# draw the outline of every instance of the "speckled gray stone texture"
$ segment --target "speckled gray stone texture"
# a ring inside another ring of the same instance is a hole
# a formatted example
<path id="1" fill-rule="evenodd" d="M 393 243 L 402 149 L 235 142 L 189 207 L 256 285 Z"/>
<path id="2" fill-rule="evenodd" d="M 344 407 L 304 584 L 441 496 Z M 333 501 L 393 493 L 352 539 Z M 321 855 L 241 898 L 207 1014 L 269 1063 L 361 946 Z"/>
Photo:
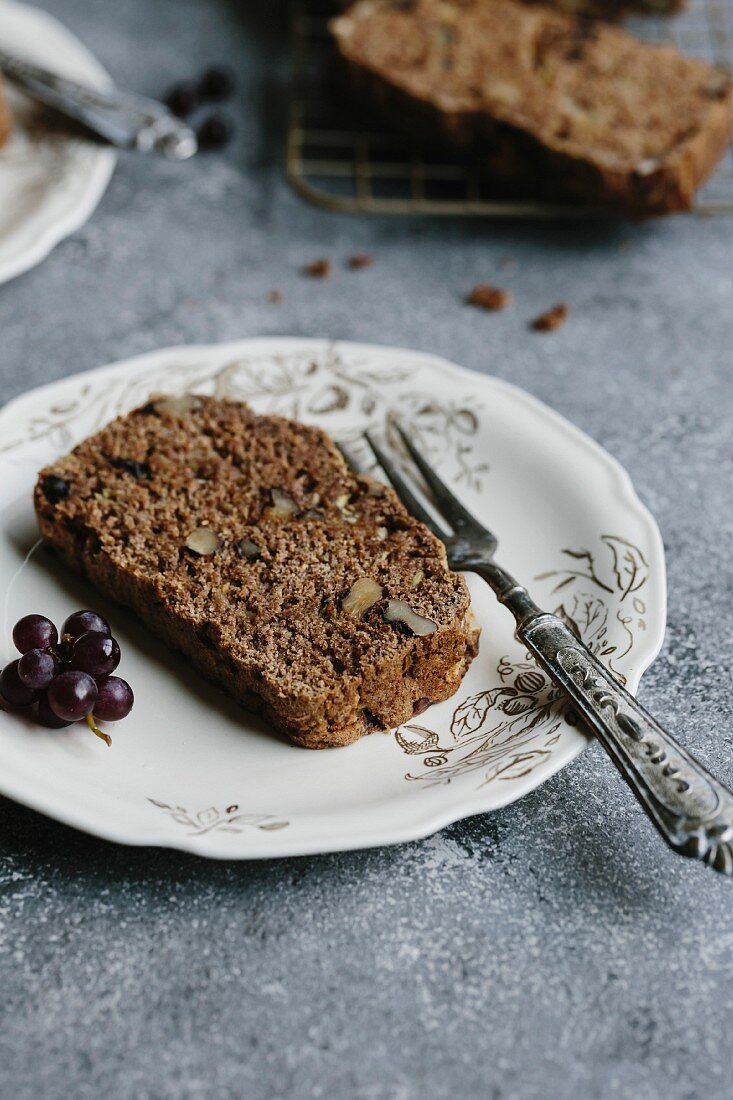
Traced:
<path id="1" fill-rule="evenodd" d="M 0 1095 L 17 1100 L 243 1097 L 253 1100 L 715 1100 L 733 1095 L 733 884 L 665 851 L 598 746 L 518 805 L 447 829 L 429 840 L 391 849 L 257 864 L 216 864 L 175 853 L 114 848 L 0 799 Z M 33 271 L 0 289 L 2 396 L 158 346 L 269 334 L 330 336 L 424 348 L 517 383 L 570 418 L 621 459 L 661 525 L 669 563 L 669 627 L 665 649 L 642 683 L 642 700 L 727 781 L 733 783 L 733 564 L 733 219 L 676 219 L 640 227 L 500 226 L 478 221 L 396 220 L 338 216 L 310 207 L 286 188 L 282 163 L 286 68 L 279 5 L 218 0 L 126 0 L 116 4 L 55 0 L 51 9 L 86 42 L 121 83 L 153 95 L 212 61 L 229 60 L 240 72 L 237 142 L 225 153 L 178 165 L 124 157 L 94 218 Z M 483 279 L 512 287 L 513 307 L 493 316 L 463 305 L 466 290 Z M 568 324 L 550 336 L 530 332 L 527 320 L 560 298 L 570 305 Z M 300 266 L 324 255 L 335 263 L 328 282 L 302 277 Z M 375 255 L 372 269 L 349 272 L 344 260 L 359 249 Z M 284 292 L 281 305 L 266 301 L 273 287 Z"/>

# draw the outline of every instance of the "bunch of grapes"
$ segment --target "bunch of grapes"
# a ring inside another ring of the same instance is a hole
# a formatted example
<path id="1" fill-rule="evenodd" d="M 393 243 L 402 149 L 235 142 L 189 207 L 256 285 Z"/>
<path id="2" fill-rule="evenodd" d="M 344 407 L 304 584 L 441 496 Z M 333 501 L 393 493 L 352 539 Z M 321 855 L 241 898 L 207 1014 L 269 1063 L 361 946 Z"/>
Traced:
<path id="1" fill-rule="evenodd" d="M 0 698 L 11 707 L 24 708 L 36 704 L 39 723 L 50 728 L 60 728 L 85 719 L 91 730 L 109 745 L 112 739 L 97 727 L 97 721 L 117 721 L 127 717 L 135 700 L 128 682 L 113 674 L 120 661 L 120 649 L 105 618 L 91 610 L 81 610 L 70 615 L 63 624 L 60 640 L 54 622 L 39 614 L 26 615 L 17 622 L 13 630 L 13 641 L 21 657 L 7 665 L 0 675 Z"/>

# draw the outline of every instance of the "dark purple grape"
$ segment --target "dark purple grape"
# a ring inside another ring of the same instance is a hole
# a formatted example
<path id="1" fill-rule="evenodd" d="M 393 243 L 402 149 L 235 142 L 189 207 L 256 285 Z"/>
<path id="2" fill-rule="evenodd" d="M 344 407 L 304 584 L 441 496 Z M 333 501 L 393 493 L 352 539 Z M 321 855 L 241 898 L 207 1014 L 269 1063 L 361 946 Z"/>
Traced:
<path id="1" fill-rule="evenodd" d="M 111 629 L 107 620 L 97 613 L 91 610 L 81 610 L 74 613 L 67 618 L 63 625 L 61 633 L 62 638 L 70 636 L 73 642 L 83 634 L 94 631 L 107 635 L 111 635 Z"/>
<path id="2" fill-rule="evenodd" d="M 225 147 L 233 137 L 233 126 L 231 122 L 226 116 L 219 114 L 213 114 L 203 121 L 197 131 L 198 147 L 202 150 L 214 151 Z"/>
<path id="3" fill-rule="evenodd" d="M 196 84 L 189 82 L 181 82 L 170 88 L 164 99 L 166 105 L 172 113 L 182 118 L 187 116 L 198 106 L 199 94 Z"/>
<path id="4" fill-rule="evenodd" d="M 45 693 L 41 695 L 38 704 L 38 722 L 45 727 L 57 729 L 69 726 L 71 722 L 58 717 L 51 708 Z"/>
<path id="5" fill-rule="evenodd" d="M 69 722 L 78 721 L 92 712 L 97 696 L 97 686 L 93 678 L 83 671 L 70 670 L 61 673 L 54 679 L 48 690 L 47 697 L 50 708 L 59 718 Z"/>
<path id="6" fill-rule="evenodd" d="M 226 66 L 219 65 L 208 68 L 202 75 L 198 85 L 198 93 L 202 100 L 221 100 L 226 98 L 234 92 L 236 84 L 236 80 L 234 72 Z"/>
<path id="7" fill-rule="evenodd" d="M 116 668 L 120 660 L 120 649 L 116 640 L 108 635 L 94 631 L 90 631 L 77 639 L 73 646 L 71 657 L 71 668 L 84 671 L 96 679 L 110 675 Z"/>
<path id="8" fill-rule="evenodd" d="M 39 614 L 29 614 L 20 619 L 15 625 L 12 636 L 15 645 L 19 652 L 23 654 L 32 649 L 47 649 L 56 644 L 58 640 L 58 634 L 55 625 L 47 618 Z"/>
<path id="9" fill-rule="evenodd" d="M 98 682 L 98 696 L 94 708 L 95 717 L 99 720 L 106 721 L 118 721 L 124 719 L 131 711 L 134 701 L 133 691 L 125 680 L 116 676 L 110 676 Z"/>
<path id="10" fill-rule="evenodd" d="M 15 660 L 6 666 L 0 675 L 0 695 L 5 702 L 14 707 L 23 707 L 28 706 L 34 702 L 38 696 L 38 692 L 26 686 L 20 679 L 18 673 L 19 660 Z"/>
<path id="11" fill-rule="evenodd" d="M 59 661 L 51 652 L 41 649 L 32 649 L 23 654 L 18 663 L 18 675 L 23 684 L 34 690 L 42 690 L 47 688 L 59 670 Z"/>
<path id="12" fill-rule="evenodd" d="M 67 666 L 71 658 L 71 654 L 73 646 L 73 642 L 61 639 L 51 652 L 56 656 L 60 666 Z"/>

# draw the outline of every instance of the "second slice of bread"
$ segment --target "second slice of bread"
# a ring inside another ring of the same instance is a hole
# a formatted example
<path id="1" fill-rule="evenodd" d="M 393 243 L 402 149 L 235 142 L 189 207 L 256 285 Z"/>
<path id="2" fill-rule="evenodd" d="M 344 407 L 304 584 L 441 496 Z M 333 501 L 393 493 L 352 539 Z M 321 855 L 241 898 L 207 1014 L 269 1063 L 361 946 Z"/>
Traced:
<path id="1" fill-rule="evenodd" d="M 733 102 L 729 77 L 705 62 L 684 57 L 673 46 L 644 44 L 617 27 L 572 16 L 550 7 L 511 0 L 360 0 L 330 24 L 341 54 L 349 66 L 355 86 L 383 108 L 394 122 L 423 137 L 439 139 L 478 154 L 498 178 L 528 182 L 543 194 L 618 207 L 637 215 L 690 209 L 696 191 L 722 155 L 730 138 Z"/>

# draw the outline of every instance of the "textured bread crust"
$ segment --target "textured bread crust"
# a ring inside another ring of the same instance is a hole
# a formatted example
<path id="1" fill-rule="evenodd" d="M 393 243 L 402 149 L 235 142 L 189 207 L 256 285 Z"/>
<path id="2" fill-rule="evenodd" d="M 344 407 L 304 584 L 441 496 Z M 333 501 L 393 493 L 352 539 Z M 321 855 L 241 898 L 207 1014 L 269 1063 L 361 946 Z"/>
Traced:
<path id="1" fill-rule="evenodd" d="M 529 5 L 516 0 L 361 0 L 330 24 L 341 56 L 347 63 L 353 87 L 393 121 L 413 133 L 478 155 L 497 179 L 529 184 L 544 196 L 561 197 L 617 208 L 636 216 L 690 209 L 695 192 L 724 153 L 731 132 L 733 96 L 728 75 L 702 61 L 685 58 L 672 46 L 641 43 L 616 26 L 575 17 L 541 4 Z"/>
<path id="2" fill-rule="evenodd" d="M 6 143 L 11 131 L 11 117 L 5 96 L 2 76 L 0 76 L 0 148 Z"/>
<path id="3" fill-rule="evenodd" d="M 332 441 L 323 431 L 274 416 L 257 416 L 244 404 L 196 396 L 182 404 L 159 398 L 115 421 L 38 475 L 35 505 L 42 534 L 70 566 L 88 577 L 104 594 L 132 608 L 156 635 L 188 657 L 198 670 L 301 745 L 314 748 L 349 744 L 371 730 L 391 728 L 455 692 L 478 646 L 464 579 L 448 569 L 443 544 L 407 513 L 391 489 L 350 472 Z M 384 618 L 388 600 L 400 600 L 436 627 L 423 637 Z M 360 578 L 379 584 L 382 594 L 358 617 L 343 602 Z"/>

